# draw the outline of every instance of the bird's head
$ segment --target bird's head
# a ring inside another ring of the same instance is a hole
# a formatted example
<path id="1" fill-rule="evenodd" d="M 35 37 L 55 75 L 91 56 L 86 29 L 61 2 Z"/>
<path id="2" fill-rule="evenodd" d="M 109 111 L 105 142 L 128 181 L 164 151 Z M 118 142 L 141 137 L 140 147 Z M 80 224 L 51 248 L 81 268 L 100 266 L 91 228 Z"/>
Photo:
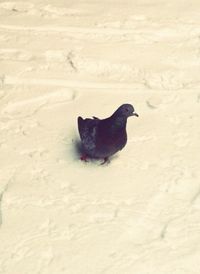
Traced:
<path id="1" fill-rule="evenodd" d="M 126 118 L 131 117 L 129 116 L 134 116 L 139 117 L 139 116 L 135 111 L 132 105 L 130 104 L 124 104 L 122 105 L 116 110 L 114 114 L 118 116 L 120 116 Z"/>

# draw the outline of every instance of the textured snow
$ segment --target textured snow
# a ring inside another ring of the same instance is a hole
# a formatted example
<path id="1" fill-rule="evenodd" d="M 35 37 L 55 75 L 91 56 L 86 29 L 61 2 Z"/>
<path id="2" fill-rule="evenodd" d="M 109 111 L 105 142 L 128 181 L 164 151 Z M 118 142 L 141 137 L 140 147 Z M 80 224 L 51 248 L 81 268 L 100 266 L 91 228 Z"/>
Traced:
<path id="1" fill-rule="evenodd" d="M 186 1 L 179 0 L 161 1 L 146 0 L 138 1 L 125 0 L 81 1 L 30 0 L 26 1 L 0 1 L 0 213 L 0 273 L 5 274 L 161 274 L 199 274 L 200 244 L 200 125 L 200 2 L 196 0 Z M 122 103 L 132 103 L 140 117 L 128 119 L 128 144 L 122 151 L 112 158 L 110 164 L 101 166 L 99 161 L 84 163 L 80 161 L 76 146 L 78 138 L 77 116 L 106 118 Z"/>

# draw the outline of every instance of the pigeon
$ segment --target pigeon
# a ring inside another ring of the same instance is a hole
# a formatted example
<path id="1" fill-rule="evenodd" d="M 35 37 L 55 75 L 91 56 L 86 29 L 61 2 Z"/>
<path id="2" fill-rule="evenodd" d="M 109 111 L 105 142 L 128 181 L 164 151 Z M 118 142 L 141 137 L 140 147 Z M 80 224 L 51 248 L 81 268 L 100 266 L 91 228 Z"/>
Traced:
<path id="1" fill-rule="evenodd" d="M 130 104 L 123 104 L 109 117 L 105 119 L 100 119 L 94 116 L 90 118 L 83 119 L 82 117 L 78 116 L 78 128 L 80 136 L 82 147 L 83 154 L 80 159 L 86 161 L 87 161 L 87 158 L 104 159 L 103 164 L 108 161 L 109 157 L 113 155 L 119 151 L 123 149 L 127 142 L 127 134 L 126 130 L 127 118 L 131 116 L 135 116 L 138 117 L 139 115 L 135 112 L 134 107 Z"/>

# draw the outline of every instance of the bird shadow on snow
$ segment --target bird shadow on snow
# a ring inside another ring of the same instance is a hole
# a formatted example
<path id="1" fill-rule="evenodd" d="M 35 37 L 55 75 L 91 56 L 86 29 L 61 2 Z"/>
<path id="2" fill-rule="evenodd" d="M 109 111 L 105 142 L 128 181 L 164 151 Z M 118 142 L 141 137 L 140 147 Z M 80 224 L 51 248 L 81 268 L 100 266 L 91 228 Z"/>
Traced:
<path id="1" fill-rule="evenodd" d="M 78 158 L 79 160 L 80 158 L 84 152 L 82 146 L 81 142 L 77 139 L 79 138 L 75 139 L 73 143 L 74 143 L 74 148 L 75 154 Z"/>

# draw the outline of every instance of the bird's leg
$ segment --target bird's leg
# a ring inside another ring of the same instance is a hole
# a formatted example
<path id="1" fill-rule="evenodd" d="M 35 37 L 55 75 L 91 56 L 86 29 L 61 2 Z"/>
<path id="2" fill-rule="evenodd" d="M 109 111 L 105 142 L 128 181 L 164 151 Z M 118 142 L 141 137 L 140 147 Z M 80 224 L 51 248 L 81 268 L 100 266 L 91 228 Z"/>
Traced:
<path id="1" fill-rule="evenodd" d="M 108 157 L 105 157 L 103 162 L 100 164 L 103 165 L 106 163 L 109 163 L 110 162 Z"/>
<path id="2" fill-rule="evenodd" d="M 82 156 L 81 154 L 80 160 L 82 161 L 87 162 L 87 156 L 88 155 L 84 154 Z"/>

